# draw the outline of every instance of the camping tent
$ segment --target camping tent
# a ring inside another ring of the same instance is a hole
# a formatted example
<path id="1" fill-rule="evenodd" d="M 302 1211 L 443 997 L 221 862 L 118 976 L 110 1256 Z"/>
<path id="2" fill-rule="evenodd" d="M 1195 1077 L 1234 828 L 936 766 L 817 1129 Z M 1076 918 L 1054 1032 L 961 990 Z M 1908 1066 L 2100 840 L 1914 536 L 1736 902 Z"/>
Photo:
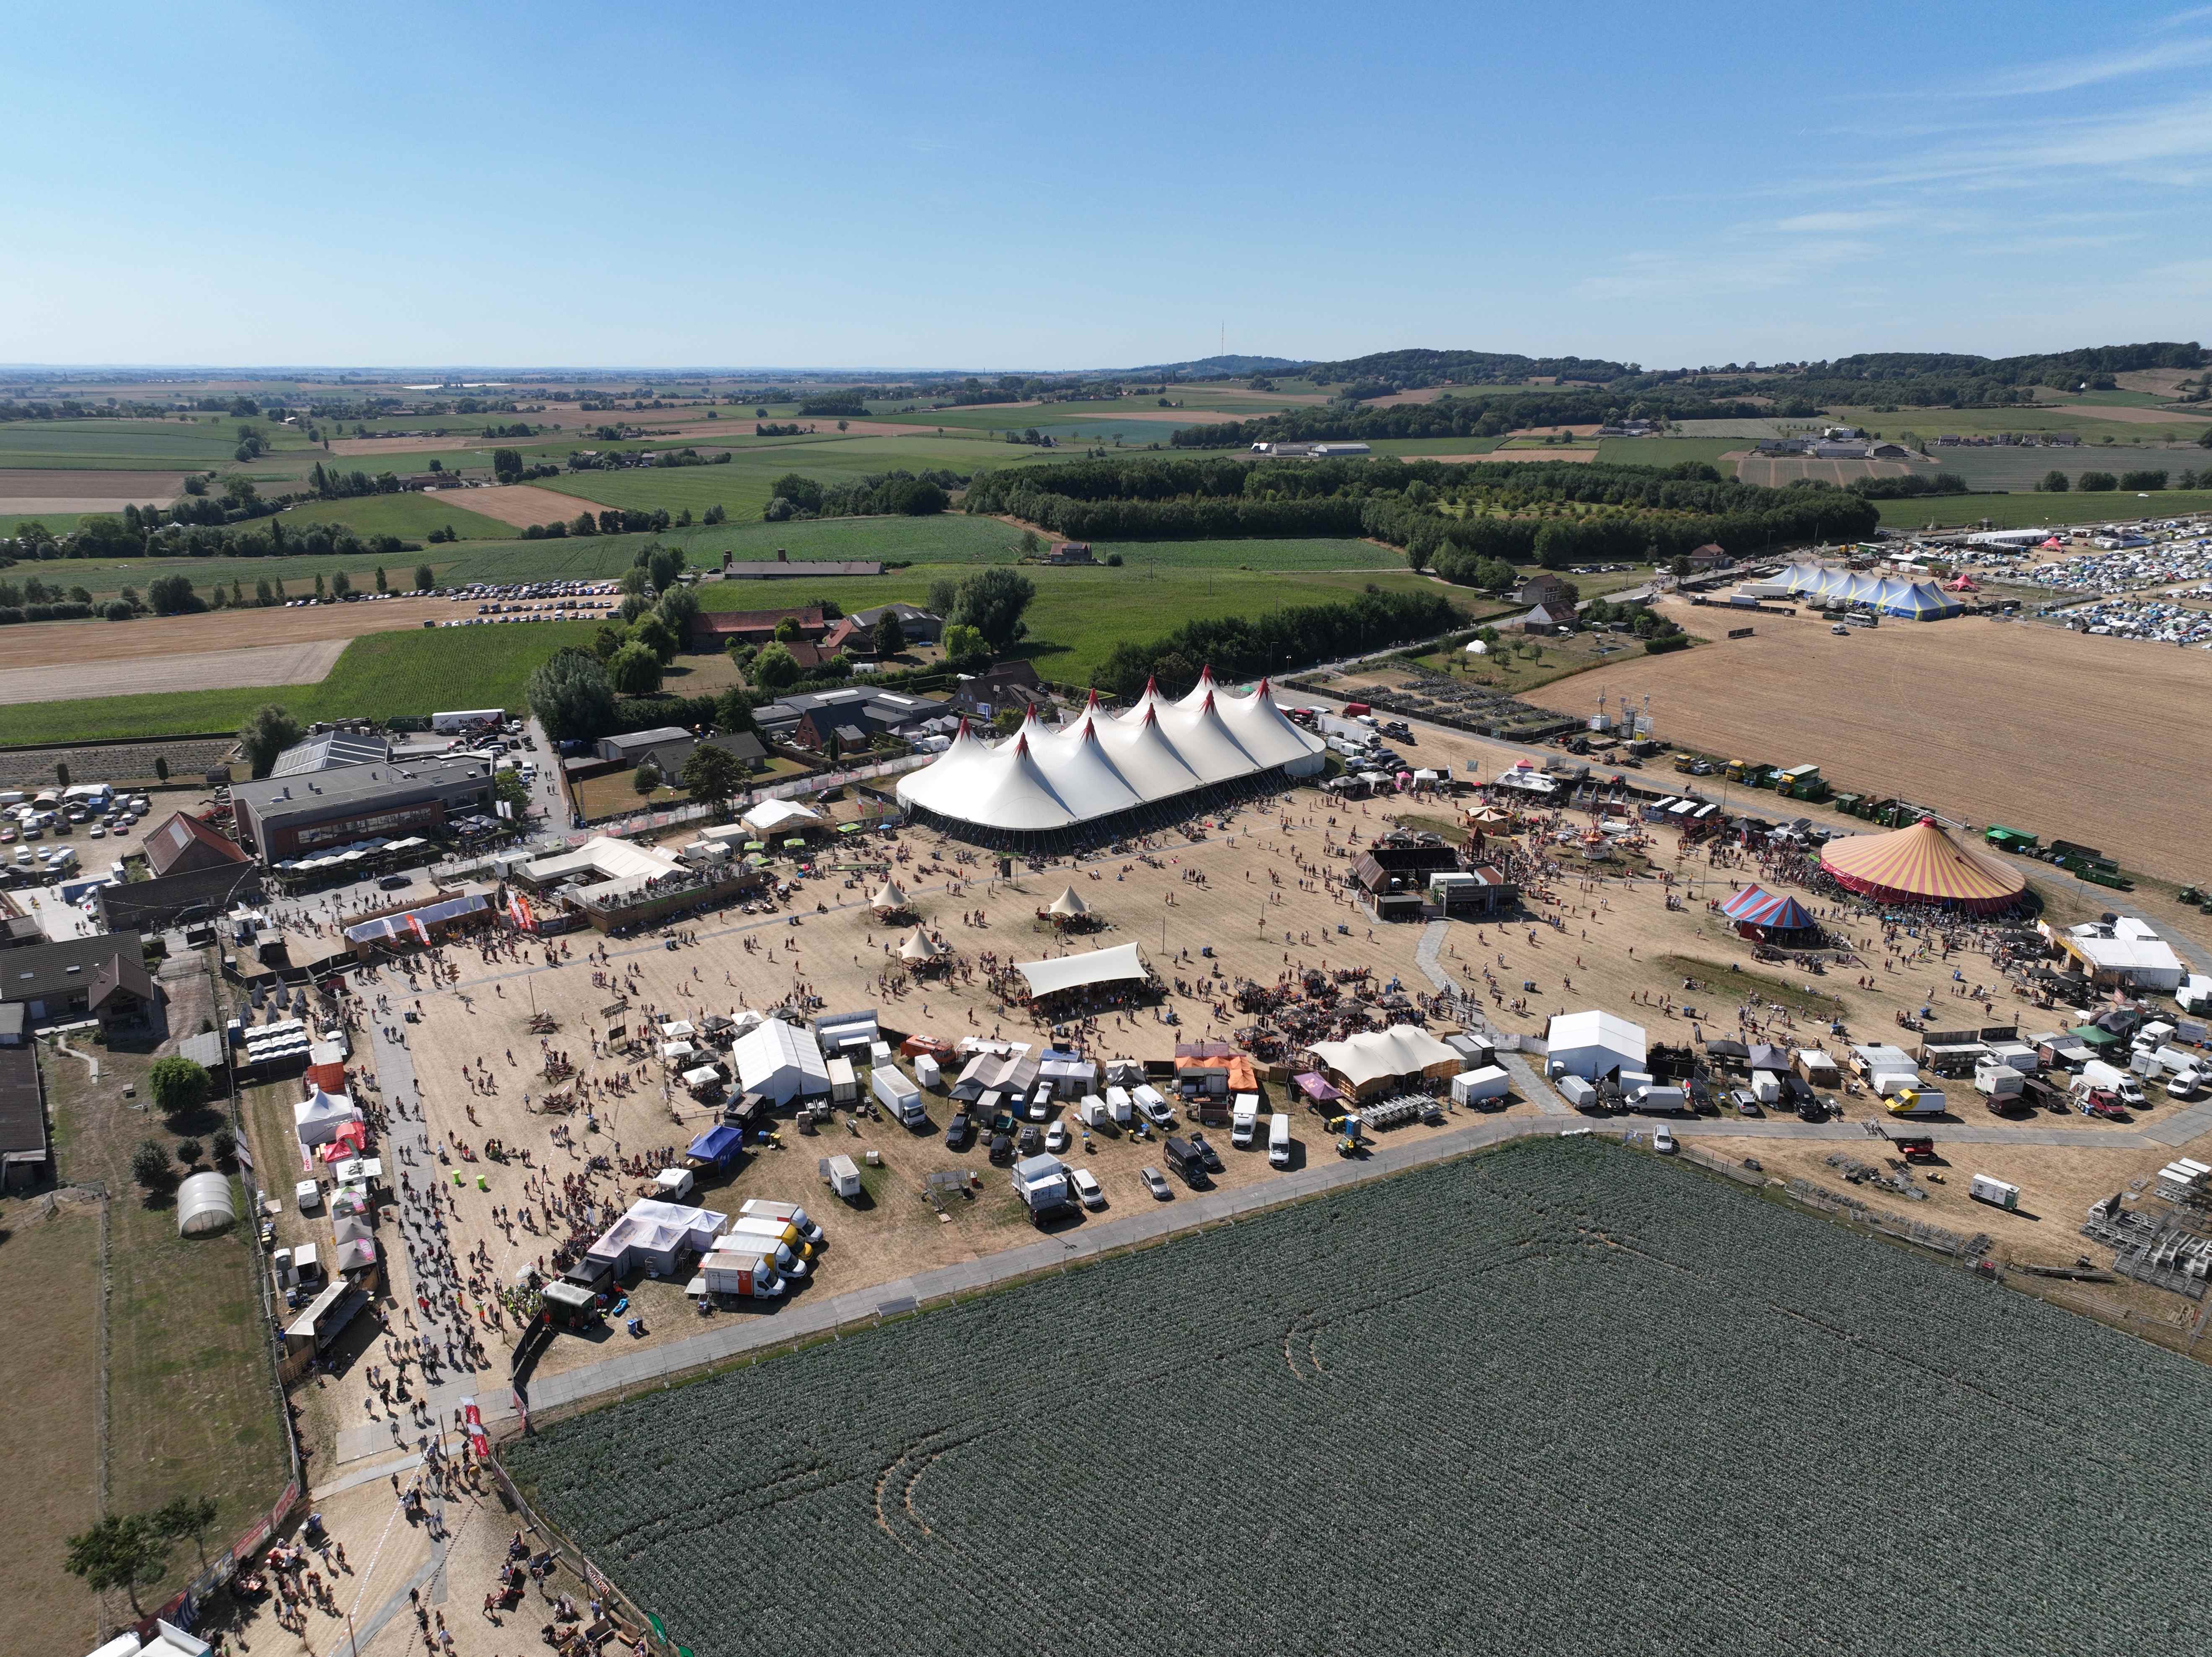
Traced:
<path id="1" fill-rule="evenodd" d="M 779 1106 L 790 1103 L 794 1098 L 827 1096 L 831 1090 L 826 1060 L 812 1036 L 779 1019 L 768 1019 L 737 1041 L 730 1053 L 743 1092 L 760 1094 Z"/>
<path id="2" fill-rule="evenodd" d="M 333 1257 L 333 1266 L 338 1272 L 350 1272 L 366 1269 L 374 1264 L 377 1257 L 376 1246 L 373 1239 L 359 1238 L 338 1243 Z"/>
<path id="3" fill-rule="evenodd" d="M 1793 936 L 1817 936 L 1817 924 L 1798 901 L 1785 895 L 1769 893 L 1755 884 L 1739 891 L 1721 905 L 1721 913 L 1743 931 L 1753 932 L 1771 941 Z"/>
<path id="4" fill-rule="evenodd" d="M 1647 1038 L 1644 1028 L 1599 1010 L 1552 1017 L 1547 1028 L 1547 1049 L 1552 1065 L 1569 1073 L 1595 1081 L 1620 1071 L 1642 1071 L 1646 1060 Z"/>
<path id="5" fill-rule="evenodd" d="M 1847 889 L 1882 903 L 1929 903 L 1956 907 L 1970 913 L 1990 913 L 2008 909 L 2019 901 L 2027 884 L 2023 875 L 1954 840 L 1928 816 L 1889 834 L 1832 840 L 1821 853 L 1821 867 Z"/>

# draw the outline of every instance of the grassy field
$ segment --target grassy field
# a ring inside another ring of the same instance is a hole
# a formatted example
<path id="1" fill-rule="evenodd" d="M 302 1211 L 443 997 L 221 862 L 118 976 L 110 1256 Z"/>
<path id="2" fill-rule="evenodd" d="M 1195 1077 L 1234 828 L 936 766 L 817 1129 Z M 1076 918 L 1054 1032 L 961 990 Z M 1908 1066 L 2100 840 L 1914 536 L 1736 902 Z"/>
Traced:
<path id="1" fill-rule="evenodd" d="M 1449 673 L 1457 680 L 1516 694 L 1608 664 L 1632 660 L 1646 653 L 1644 643 L 1629 636 L 1583 632 L 1565 638 L 1520 640 L 1507 634 L 1484 657 L 1469 656 L 1461 648 L 1421 657 L 1423 665 Z"/>
<path id="2" fill-rule="evenodd" d="M 132 1182 L 128 1166 L 132 1147 L 149 1136 L 174 1144 L 176 1136 L 143 1108 L 150 1054 L 108 1051 L 95 1083 L 84 1065 L 42 1049 L 41 1059 L 54 1109 L 62 1173 L 67 1181 L 100 1181 L 110 1193 L 109 1502 L 111 1512 L 142 1513 L 179 1494 L 210 1494 L 221 1505 L 212 1542 L 240 1529 L 282 1491 L 290 1470 L 257 1292 L 251 1236 L 240 1227 L 213 1238 L 179 1238 L 173 1196 L 149 1196 Z M 168 1582 L 140 1596 L 150 1606 L 194 1573 L 198 1557 L 188 1543 L 173 1554 Z M 204 986 L 182 988 L 172 1016 L 210 1007 Z M 223 1118 L 211 1107 L 188 1126 L 203 1137 Z M 124 1098 L 125 1087 L 136 1086 L 139 1098 Z"/>
<path id="3" fill-rule="evenodd" d="M 1670 1161 L 1597 1140 L 1542 1138 L 1261 1213 L 550 1424 L 501 1453 L 532 1500 L 678 1642 L 705 1652 L 787 1646 L 908 1653 L 1271 1651 L 1651 1657 L 1680 1652 L 2039 1657 L 2127 1648 L 2197 1618 L 2197 1423 L 2212 1400 L 2205 1371 L 2091 1321 Z M 2004 1536 L 2002 1568 L 1958 1569 L 1959 1536 Z M 1376 1430 L 1373 1404 L 1420 1399 L 1418 1429 Z M 1345 1572 L 1345 1546 L 1388 1510 L 1389 1537 Z M 1479 1551 L 1490 1589 L 1470 1617 L 1467 1560 Z M 1117 1545 L 1143 1536 L 1142 1592 Z M 1850 1567 L 1806 1569 L 1809 1545 Z"/>
<path id="4" fill-rule="evenodd" d="M 1290 571 L 1184 568 L 1163 566 L 1109 569 L 1033 568 L 1028 571 L 1038 591 L 1026 616 L 1030 634 L 1022 649 L 1046 677 L 1082 683 L 1123 639 L 1146 640 L 1160 636 L 1189 620 L 1260 613 L 1287 605 L 1339 601 L 1360 592 L 1370 582 L 1387 590 L 1446 591 L 1462 608 L 1474 609 L 1474 595 L 1439 586 L 1405 570 Z M 805 598 L 830 597 L 849 610 L 895 600 L 923 603 L 933 580 L 967 574 L 967 566 L 919 566 L 881 577 L 805 583 Z M 755 584 L 716 584 L 702 589 L 702 602 L 712 610 L 769 608 Z"/>
<path id="5" fill-rule="evenodd" d="M 1988 434 L 2008 432 L 2072 431 L 2079 434 L 2086 444 L 2100 446 L 2108 434 L 2117 448 L 2170 441 L 2193 442 L 2207 429 L 2205 420 L 2178 417 L 2170 422 L 2103 419 L 2085 410 L 2053 407 L 1972 410 L 1902 409 L 1881 412 L 1868 407 L 1836 407 L 1821 422 L 1854 425 L 1893 440 L 1907 431 L 1929 437 L 1942 434 Z"/>
<path id="6" fill-rule="evenodd" d="M 1999 448 L 1933 448 L 1942 473 L 1954 473 L 1976 491 L 2032 492 L 2045 475 L 2055 469 L 2075 482 L 2084 471 L 2102 470 L 2117 474 L 2131 470 L 2163 470 L 2172 476 L 2212 467 L 2212 452 L 2192 446 L 2178 449 L 2141 448 L 2116 446 L 2114 449 Z"/>
<path id="7" fill-rule="evenodd" d="M 1878 501 L 1881 524 L 1891 528 L 1948 527 L 1977 524 L 1985 519 L 1997 529 L 2160 519 L 2212 512 L 2212 491 L 2165 490 L 2141 497 L 2132 492 L 1983 495 Z"/>
<path id="8" fill-rule="evenodd" d="M 42 525 L 56 536 L 64 535 L 78 528 L 85 517 L 95 514 L 75 513 L 0 513 L 0 537 L 11 537 L 19 532 L 24 525 L 33 522 Z"/>
<path id="9" fill-rule="evenodd" d="M 1751 448 L 1756 440 L 1727 437 L 1686 437 L 1683 438 L 1606 439 L 1598 445 L 1598 459 L 1601 464 L 1664 467 L 1691 462 L 1701 462 L 1713 465 L 1728 476 L 1733 476 L 1732 463 L 1723 463 L 1722 455 Z"/>
<path id="10" fill-rule="evenodd" d="M 1405 555 L 1396 549 L 1364 540 L 1341 537 L 1318 537 L 1309 539 L 1233 539 L 1181 542 L 1092 543 L 1095 555 L 1100 561 L 1118 552 L 1131 568 L 1164 568 L 1267 570 L 1406 569 Z"/>
<path id="11" fill-rule="evenodd" d="M 466 494 L 452 491 L 432 495 L 411 492 L 307 503 L 292 508 L 281 515 L 286 529 L 320 523 L 343 524 L 363 537 L 388 534 L 418 541 L 434 530 L 451 526 L 464 541 L 509 538 L 520 533 L 514 527 L 465 508 Z M 434 555 L 445 549 L 441 546 L 426 546 L 425 550 Z"/>
<path id="12" fill-rule="evenodd" d="M 96 1396 L 100 1317 L 99 1220 L 95 1205 L 71 1203 L 46 1215 L 41 1197 L 0 1201 L 0 1326 L 17 1332 L 0 1345 L 0 1377 L 20 1438 L 12 1460 L 6 1547 L 0 1550 L 0 1602 L 9 1605 L 13 1644 L 31 1657 L 77 1657 L 96 1643 L 98 1606 L 84 1583 L 59 1569 L 65 1538 L 89 1527 L 98 1516 L 98 1422 L 88 1402 Z"/>
<path id="13" fill-rule="evenodd" d="M 0 578 L 19 583 L 29 574 L 65 588 L 82 585 L 97 598 L 112 597 L 129 586 L 143 597 L 152 580 L 168 574 L 184 574 L 204 597 L 216 586 L 238 582 L 246 598 L 252 599 L 258 578 L 284 583 L 291 597 L 310 594 L 318 573 L 328 580 L 342 569 L 359 591 L 374 592 L 374 569 L 381 563 L 393 588 L 411 588 L 416 565 L 427 561 L 442 568 L 433 554 L 452 554 L 453 548 L 438 547 L 426 552 L 358 560 L 303 555 L 252 559 L 232 557 L 52 561 L 10 567 Z"/>
<path id="14" fill-rule="evenodd" d="M 234 464 L 237 425 L 252 424 L 271 441 L 280 441 L 264 420 L 247 422 L 228 420 L 214 424 L 157 421 L 27 421 L 0 423 L 0 468 L 173 471 L 227 468 Z"/>
<path id="15" fill-rule="evenodd" d="M 588 646 L 597 624 L 565 622 L 481 628 L 397 632 L 368 635 L 349 644 L 325 680 L 311 685 L 243 688 L 20 704 L 9 707 L 5 724 L 11 742 L 30 744 L 234 729 L 264 702 L 281 702 L 305 722 L 355 715 L 380 718 L 454 707 L 521 707 L 529 672 L 561 645 Z"/>

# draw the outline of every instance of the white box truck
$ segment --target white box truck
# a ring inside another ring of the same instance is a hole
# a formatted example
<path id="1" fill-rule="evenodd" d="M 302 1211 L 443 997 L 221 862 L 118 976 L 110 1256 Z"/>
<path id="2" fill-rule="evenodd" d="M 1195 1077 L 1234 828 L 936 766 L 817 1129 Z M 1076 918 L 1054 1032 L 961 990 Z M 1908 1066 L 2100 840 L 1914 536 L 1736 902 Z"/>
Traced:
<path id="1" fill-rule="evenodd" d="M 1077 1112 L 1078 1120 L 1087 1129 L 1100 1130 L 1111 1120 L 1104 1100 L 1097 1094 L 1085 1094 L 1079 1102 Z"/>
<path id="2" fill-rule="evenodd" d="M 1117 1126 L 1127 1127 L 1132 1121 L 1133 1106 L 1127 1088 L 1119 1085 L 1109 1085 L 1104 1099 L 1113 1120 Z"/>
<path id="3" fill-rule="evenodd" d="M 1639 1089 L 1635 1101 L 1636 1108 L 1644 1114 L 1678 1114 L 1688 1109 L 1687 1095 L 1683 1089 L 1671 1085 L 1654 1084 Z"/>
<path id="4" fill-rule="evenodd" d="M 772 1298 L 784 1295 L 787 1285 L 765 1254 L 740 1249 L 718 1250 L 704 1258 L 701 1272 L 707 1293 L 754 1298 Z"/>
<path id="5" fill-rule="evenodd" d="M 1978 1091 L 1991 1100 L 2016 1098 L 2022 1093 L 2026 1077 L 2018 1071 L 2006 1065 L 1983 1065 L 1977 1067 L 1974 1077 L 1974 1086 Z"/>
<path id="6" fill-rule="evenodd" d="M 1066 1167 L 1058 1158 L 1041 1153 L 1015 1162 L 1010 1173 L 1014 1190 L 1030 1212 L 1032 1222 L 1040 1224 L 1051 1217 L 1075 1205 L 1068 1187 Z"/>
<path id="7" fill-rule="evenodd" d="M 812 1250 L 794 1225 L 775 1217 L 740 1217 L 722 1236 L 738 1240 L 737 1246 L 744 1250 L 757 1249 L 769 1255 L 780 1271 L 794 1278 L 805 1276 L 809 1269 L 808 1260 Z"/>
<path id="8" fill-rule="evenodd" d="M 1291 1162 L 1291 1117 L 1287 1113 L 1275 1112 L 1271 1117 L 1268 1142 L 1268 1157 L 1271 1166 L 1279 1168 L 1287 1167 Z"/>
<path id="9" fill-rule="evenodd" d="M 2073 1085 L 2073 1091 L 2077 1094 L 2102 1089 L 2113 1094 L 2127 1107 L 2140 1108 L 2146 1100 L 2140 1081 L 2130 1072 L 2105 1061 L 2093 1059 L 2083 1065 Z"/>
<path id="10" fill-rule="evenodd" d="M 859 1098 L 857 1077 L 851 1059 L 842 1056 L 828 1059 L 825 1064 L 830 1083 L 830 1096 L 833 1104 L 850 1105 Z"/>
<path id="11" fill-rule="evenodd" d="M 801 1238 L 809 1244 L 819 1245 L 823 1240 L 823 1228 L 801 1206 L 791 1203 L 759 1199 L 749 1199 L 743 1202 L 739 1210 L 741 1217 L 780 1219 L 796 1228 Z"/>
<path id="12" fill-rule="evenodd" d="M 1974 1174 L 1969 1182 L 1969 1198 L 2008 1211 L 2016 1210 L 2020 1193 L 2018 1186 L 1982 1174 Z"/>
<path id="13" fill-rule="evenodd" d="M 1233 1103 L 1231 1120 L 1231 1145 L 1237 1149 L 1252 1149 L 1255 1135 L 1260 1102 L 1258 1094 L 1245 1093 L 1237 1095 Z"/>
<path id="14" fill-rule="evenodd" d="M 920 1087 L 928 1091 L 940 1091 L 943 1084 L 941 1066 L 935 1056 L 925 1053 L 915 1057 L 914 1065 L 916 1081 Z"/>
<path id="15" fill-rule="evenodd" d="M 848 1200 L 857 1199 L 862 1194 L 862 1184 L 858 1168 L 850 1156 L 840 1154 L 824 1160 L 823 1176 L 836 1196 Z"/>
<path id="16" fill-rule="evenodd" d="M 874 1097 L 895 1119 L 908 1128 L 925 1127 L 929 1125 L 920 1092 L 899 1071 L 885 1064 L 871 1071 L 871 1089 Z"/>

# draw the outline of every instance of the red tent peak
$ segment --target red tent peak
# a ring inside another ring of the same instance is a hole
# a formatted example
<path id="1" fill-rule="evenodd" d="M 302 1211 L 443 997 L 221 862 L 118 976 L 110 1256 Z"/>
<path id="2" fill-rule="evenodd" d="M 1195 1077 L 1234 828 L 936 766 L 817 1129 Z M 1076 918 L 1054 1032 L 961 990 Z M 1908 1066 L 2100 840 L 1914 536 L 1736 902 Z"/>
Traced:
<path id="1" fill-rule="evenodd" d="M 1258 681 L 1255 693 L 1261 698 L 1266 698 L 1270 695 L 1271 689 L 1269 679 L 1265 675 Z"/>
<path id="2" fill-rule="evenodd" d="M 1144 698 L 1150 698 L 1158 695 L 1156 677 L 1148 676 L 1147 681 L 1143 695 Z"/>
<path id="3" fill-rule="evenodd" d="M 1096 687 L 1091 687 L 1087 693 L 1085 707 L 1089 709 L 1096 709 L 1099 705 L 1099 696 Z"/>

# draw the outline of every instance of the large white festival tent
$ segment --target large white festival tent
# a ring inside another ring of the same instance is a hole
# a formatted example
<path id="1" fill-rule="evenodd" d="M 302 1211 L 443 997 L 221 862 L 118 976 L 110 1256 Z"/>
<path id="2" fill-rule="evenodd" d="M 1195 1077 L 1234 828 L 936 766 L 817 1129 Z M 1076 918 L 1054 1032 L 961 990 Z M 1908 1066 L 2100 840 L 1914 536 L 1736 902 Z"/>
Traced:
<path id="1" fill-rule="evenodd" d="M 1786 567 L 1778 578 L 1793 595 L 1865 605 L 1882 614 L 1915 620 L 1943 620 L 1960 615 L 1965 606 L 1931 580 L 1861 571 L 1803 560 Z"/>
<path id="2" fill-rule="evenodd" d="M 1170 822 L 1204 805 L 1209 797 L 1250 791 L 1273 775 L 1310 775 L 1324 764 L 1322 738 L 1297 727 L 1277 707 L 1264 678 L 1247 696 L 1227 695 L 1204 672 L 1189 695 L 1170 702 L 1152 683 L 1128 710 L 1109 715 L 1095 695 L 1076 716 L 1055 731 L 1030 715 L 1013 736 L 994 744 L 974 737 L 963 721 L 951 745 L 930 765 L 902 779 L 897 792 L 913 814 L 955 832 L 978 832 L 988 840 L 1016 844 L 1065 837 L 1078 828 L 1091 831 Z"/>

